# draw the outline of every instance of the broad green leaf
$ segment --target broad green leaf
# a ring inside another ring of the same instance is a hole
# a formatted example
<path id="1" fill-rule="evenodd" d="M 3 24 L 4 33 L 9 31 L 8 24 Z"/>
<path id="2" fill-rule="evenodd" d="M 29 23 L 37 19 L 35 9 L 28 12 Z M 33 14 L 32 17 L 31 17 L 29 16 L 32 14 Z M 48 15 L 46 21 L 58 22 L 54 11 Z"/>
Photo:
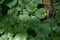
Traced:
<path id="1" fill-rule="evenodd" d="M 18 6 L 14 8 L 18 11 L 21 11 L 21 7 L 19 6 Z"/>
<path id="2" fill-rule="evenodd" d="M 21 22 L 26 22 L 31 18 L 26 14 L 22 14 L 24 15 L 19 15 L 19 20 L 23 21 Z"/>
<path id="3" fill-rule="evenodd" d="M 18 0 L 18 4 L 16 5 L 20 8 L 23 8 L 24 6 L 24 4 L 20 1 L 22 0 Z"/>
<path id="4" fill-rule="evenodd" d="M 12 39 L 15 40 L 26 40 L 27 36 L 28 35 L 24 33 L 20 34 L 22 33 L 18 34 Z"/>
<path id="5" fill-rule="evenodd" d="M 5 39 L 0 37 L 0 40 L 5 40 Z"/>
<path id="6" fill-rule="evenodd" d="M 1 22 L 4 26 L 7 26 L 8 20 L 8 18 L 4 18 Z M 8 23 L 8 25 L 9 25 L 9 24 Z"/>
<path id="7" fill-rule="evenodd" d="M 40 8 L 42 9 L 38 9 L 35 13 L 35 16 L 41 19 L 43 19 L 46 15 L 46 10 L 44 8 Z"/>
<path id="8" fill-rule="evenodd" d="M 7 13 L 7 17 L 12 17 L 10 16 L 16 17 L 18 13 L 18 11 L 15 7 L 10 9 L 9 9 Z"/>
<path id="9" fill-rule="evenodd" d="M 0 38 L 0 40 L 7 40 L 8 39 L 8 35 L 7 34 L 3 34 Z"/>
<path id="10" fill-rule="evenodd" d="M 14 27 L 15 32 L 18 33 L 16 32 L 21 32 L 25 31 L 24 26 L 21 22 L 20 24 L 16 24 Z"/>
<path id="11" fill-rule="evenodd" d="M 33 2 L 29 2 L 31 3 L 26 4 L 26 8 L 29 12 L 33 12 L 37 9 L 35 4 Z"/>
<path id="12" fill-rule="evenodd" d="M 16 5 L 17 1 L 18 0 L 9 0 L 11 1 L 7 0 L 5 1 L 5 5 L 6 5 L 10 8 L 11 8 Z"/>
<path id="13" fill-rule="evenodd" d="M 36 31 L 39 35 L 40 34 L 46 35 L 50 33 L 51 31 L 51 27 L 49 23 L 44 23 L 46 24 L 42 23 L 41 23 Z"/>
<path id="14" fill-rule="evenodd" d="M 33 16 L 31 16 L 31 18 L 28 23 L 31 28 L 33 29 L 37 28 L 40 23 L 40 21 L 37 17 Z"/>
<path id="15" fill-rule="evenodd" d="M 29 12 L 28 11 L 24 9 L 23 12 L 23 14 L 29 14 Z"/>
<path id="16" fill-rule="evenodd" d="M 4 33 L 0 38 L 0 40 L 8 40 L 12 40 L 12 33 Z M 9 38 L 10 39 L 8 39 L 8 38 Z"/>
<path id="17" fill-rule="evenodd" d="M 9 23 L 11 25 L 15 24 L 16 20 L 17 22 L 17 17 L 14 16 L 14 17 L 9 18 L 8 24 Z"/>

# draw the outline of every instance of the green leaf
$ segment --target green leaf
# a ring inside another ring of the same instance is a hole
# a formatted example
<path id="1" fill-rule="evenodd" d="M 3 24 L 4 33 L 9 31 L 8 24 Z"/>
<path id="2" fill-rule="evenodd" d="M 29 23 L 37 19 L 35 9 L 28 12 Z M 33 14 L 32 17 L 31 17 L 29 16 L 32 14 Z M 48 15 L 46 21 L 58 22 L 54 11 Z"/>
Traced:
<path id="1" fill-rule="evenodd" d="M 8 35 L 7 34 L 3 34 L 0 38 L 0 40 L 7 40 L 8 39 Z"/>
<path id="2" fill-rule="evenodd" d="M 27 36 L 27 34 L 23 33 L 19 33 L 21 34 L 17 34 L 13 39 L 14 40 L 26 40 Z"/>
<path id="3" fill-rule="evenodd" d="M 39 35 L 40 34 L 46 35 L 50 33 L 51 31 L 51 27 L 49 23 L 41 23 L 36 31 Z"/>
<path id="4" fill-rule="evenodd" d="M 26 14 L 22 14 L 24 15 L 19 15 L 19 20 L 23 21 L 21 22 L 26 22 L 31 18 Z"/>
<path id="5" fill-rule="evenodd" d="M 13 34 L 11 33 L 7 33 L 5 32 L 0 38 L 0 40 L 8 40 L 9 37 L 9 40 L 13 40 L 12 39 Z"/>
<path id="6" fill-rule="evenodd" d="M 11 8 L 16 5 L 17 1 L 18 0 L 9 0 L 11 1 L 7 0 L 5 1 L 5 5 L 6 5 L 10 8 Z"/>
<path id="7" fill-rule="evenodd" d="M 23 14 L 29 14 L 29 12 L 28 11 L 24 9 L 23 12 Z"/>
<path id="8" fill-rule="evenodd" d="M 44 8 L 40 8 L 42 9 L 38 9 L 35 13 L 35 16 L 41 19 L 45 17 L 46 15 L 46 10 Z"/>
<path id="9" fill-rule="evenodd" d="M 35 4 L 42 3 L 42 0 L 32 0 Z"/>
<path id="10" fill-rule="evenodd" d="M 37 17 L 33 16 L 31 16 L 31 18 L 28 23 L 31 28 L 33 29 L 37 28 L 40 23 L 41 23 L 39 19 Z"/>
<path id="11" fill-rule="evenodd" d="M 0 40 L 6 40 L 4 38 L 0 38 Z"/>
<path id="12" fill-rule="evenodd" d="M 14 29 L 16 33 L 19 32 L 24 32 L 25 31 L 24 26 L 21 22 L 20 24 L 14 25 Z"/>
<path id="13" fill-rule="evenodd" d="M 17 6 L 21 8 L 25 7 L 24 6 L 24 4 L 20 1 L 22 0 L 18 0 L 18 2 Z"/>
<path id="14" fill-rule="evenodd" d="M 5 18 L 1 21 L 4 26 L 6 26 L 8 22 L 8 18 Z M 8 23 L 8 25 L 9 25 L 9 24 Z"/>
<path id="15" fill-rule="evenodd" d="M 31 3 L 26 4 L 26 8 L 29 12 L 33 12 L 37 9 L 35 4 L 33 2 L 29 2 Z"/>

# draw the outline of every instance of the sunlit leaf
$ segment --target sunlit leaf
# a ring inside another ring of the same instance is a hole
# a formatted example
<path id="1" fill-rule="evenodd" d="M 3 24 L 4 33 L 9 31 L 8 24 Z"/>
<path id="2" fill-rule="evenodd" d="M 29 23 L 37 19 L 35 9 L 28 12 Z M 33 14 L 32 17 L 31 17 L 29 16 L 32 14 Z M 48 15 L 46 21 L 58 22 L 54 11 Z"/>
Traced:
<path id="1" fill-rule="evenodd" d="M 26 22 L 31 18 L 26 14 L 22 14 L 24 15 L 19 15 L 19 20 L 23 21 L 21 22 Z"/>
<path id="2" fill-rule="evenodd" d="M 29 12 L 33 12 L 37 9 L 35 4 L 33 2 L 29 2 L 31 3 L 26 4 L 26 8 Z"/>
<path id="3" fill-rule="evenodd" d="M 46 15 L 46 10 L 44 8 L 40 8 L 42 9 L 38 9 L 35 13 L 35 16 L 41 19 L 45 17 Z"/>
<path id="4" fill-rule="evenodd" d="M 14 37 L 14 39 L 12 40 L 26 40 L 27 36 L 28 35 L 24 33 L 20 34 L 22 33 L 18 34 Z"/>

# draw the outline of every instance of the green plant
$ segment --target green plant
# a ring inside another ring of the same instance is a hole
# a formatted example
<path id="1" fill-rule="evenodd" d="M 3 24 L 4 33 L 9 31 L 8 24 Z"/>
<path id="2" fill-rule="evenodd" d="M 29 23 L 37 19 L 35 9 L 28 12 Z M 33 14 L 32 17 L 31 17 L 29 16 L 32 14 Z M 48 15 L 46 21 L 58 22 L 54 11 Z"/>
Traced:
<path id="1" fill-rule="evenodd" d="M 37 7 L 40 2 L 42 2 L 42 0 L 0 0 L 0 40 L 60 40 L 60 14 L 59 10 L 60 12 L 60 7 L 59 2 L 60 0 L 56 1 L 58 0 L 52 0 L 55 4 L 56 2 L 59 3 L 54 5 L 55 9 L 56 10 L 54 14 L 55 14 L 55 18 L 53 19 L 45 19 L 46 15 L 46 11 L 43 7 L 38 9 Z"/>

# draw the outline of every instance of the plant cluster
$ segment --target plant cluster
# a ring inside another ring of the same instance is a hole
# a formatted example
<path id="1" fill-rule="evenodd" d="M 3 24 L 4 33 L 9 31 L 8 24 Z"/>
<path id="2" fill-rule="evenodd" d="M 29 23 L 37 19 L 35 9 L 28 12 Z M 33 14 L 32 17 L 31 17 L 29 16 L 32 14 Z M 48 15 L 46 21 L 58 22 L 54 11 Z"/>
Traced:
<path id="1" fill-rule="evenodd" d="M 43 1 L 41 0 L 0 0 L 0 40 L 60 40 L 60 4 L 59 6 L 60 0 L 52 0 L 53 3 L 58 3 L 54 5 L 55 9 L 55 13 L 53 14 L 55 14 L 53 19 L 48 19 L 44 18 L 46 17 L 46 11 L 43 6 L 44 5 L 39 3 Z"/>

